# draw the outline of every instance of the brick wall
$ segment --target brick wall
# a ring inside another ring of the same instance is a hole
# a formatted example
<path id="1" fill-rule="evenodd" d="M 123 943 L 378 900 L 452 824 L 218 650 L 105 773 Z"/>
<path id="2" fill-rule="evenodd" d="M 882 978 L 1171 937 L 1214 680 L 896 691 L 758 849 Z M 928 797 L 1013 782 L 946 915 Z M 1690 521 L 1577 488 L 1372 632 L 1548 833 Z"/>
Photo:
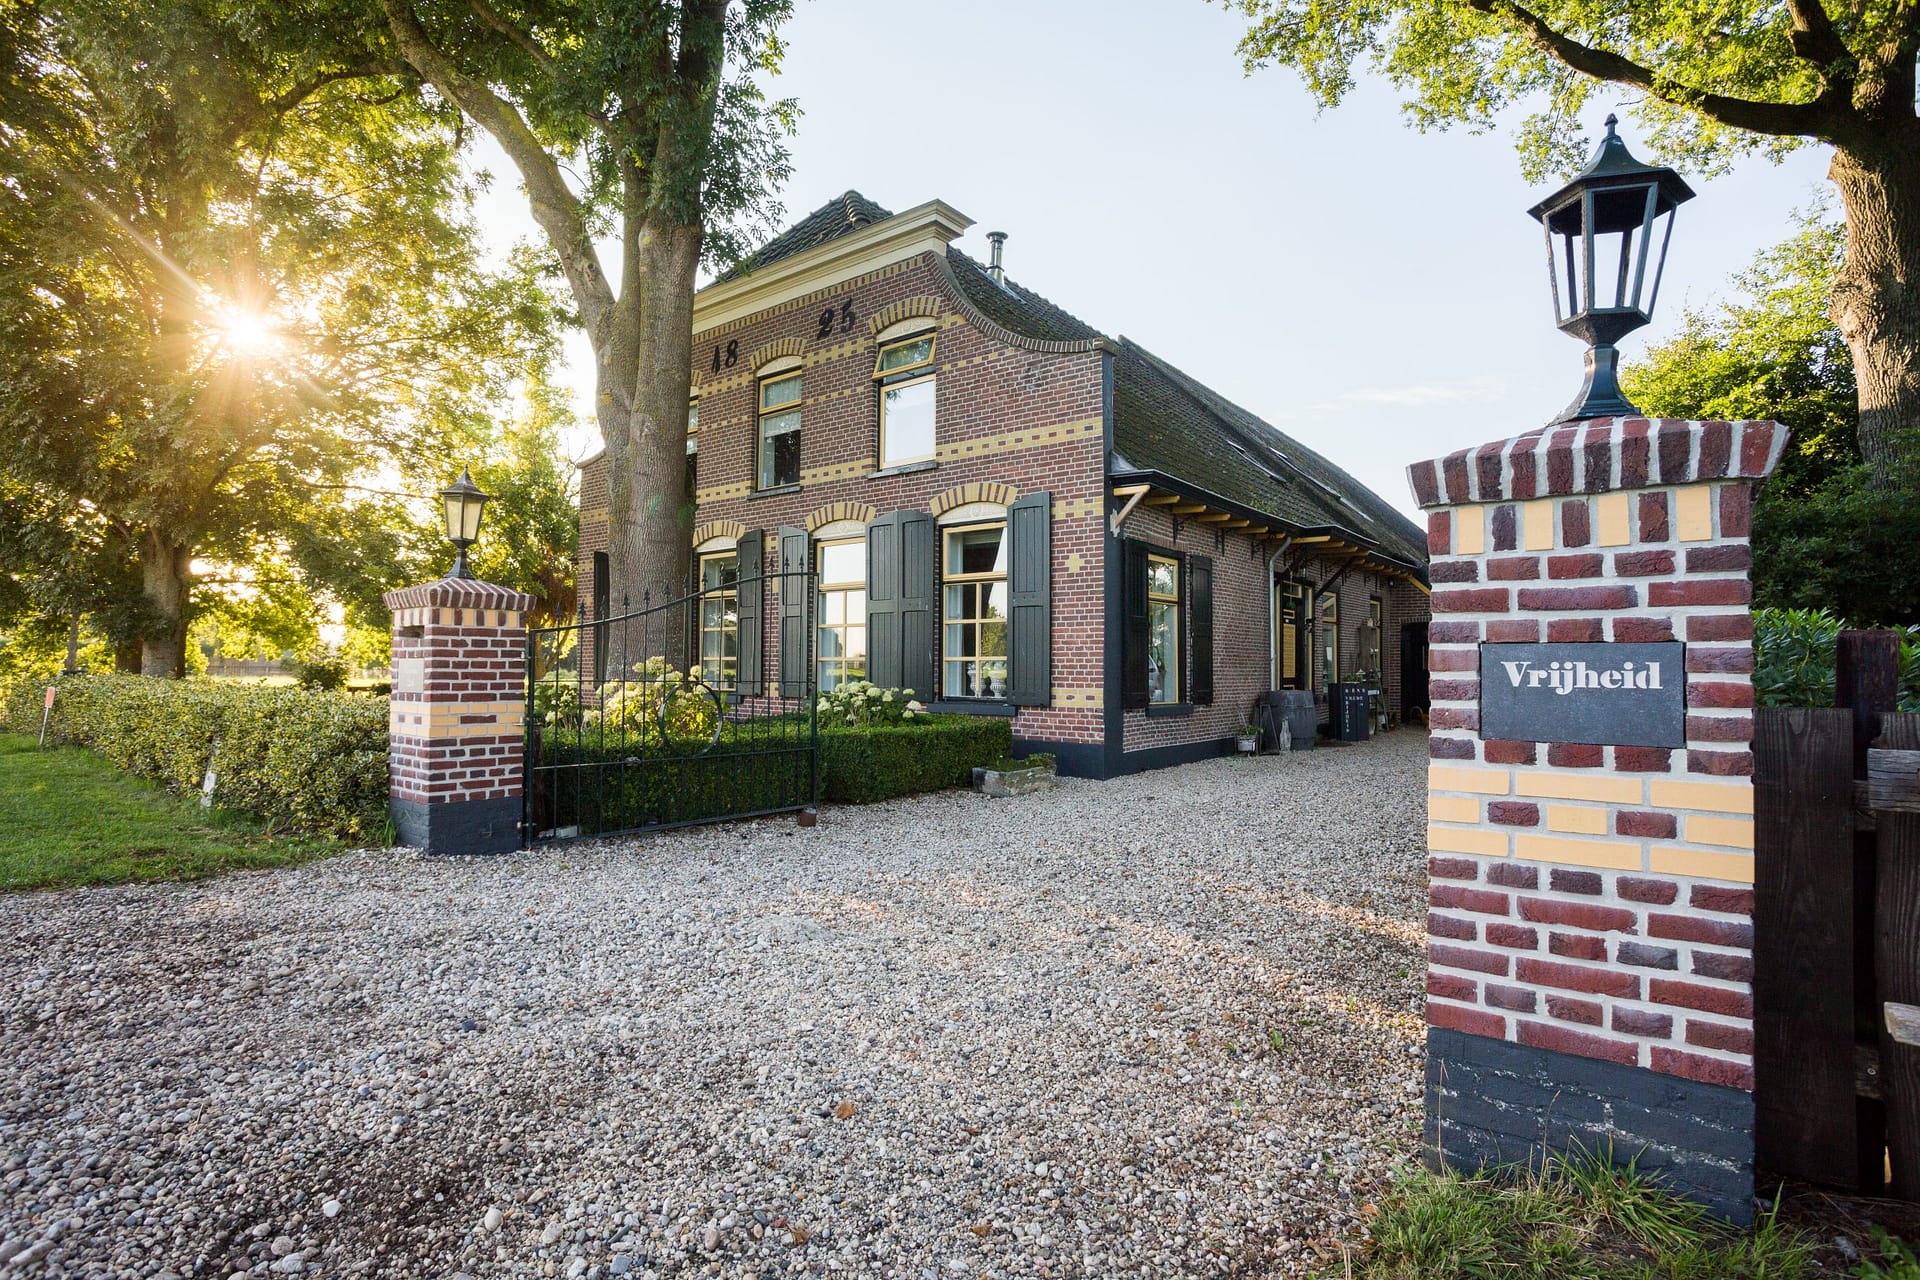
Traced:
<path id="1" fill-rule="evenodd" d="M 697 526 L 731 522 L 772 535 L 779 526 L 814 528 L 841 507 L 926 511 L 990 484 L 997 503 L 1040 490 L 1052 494 L 1052 707 L 1018 709 L 1012 732 L 1025 740 L 1096 744 L 1103 740 L 1103 355 L 1096 350 L 1042 350 L 976 326 L 947 285 L 935 257 L 917 256 L 694 337 L 695 383 L 700 405 Z M 937 454 L 935 461 L 876 476 L 879 422 L 874 326 L 905 316 L 926 316 L 936 324 Z M 756 355 L 795 354 L 803 360 L 801 483 L 789 491 L 753 492 L 757 424 Z M 606 477 L 604 459 L 596 459 L 582 473 L 581 598 L 591 600 L 591 552 L 606 548 Z M 778 672 L 776 607 L 769 601 L 765 654 L 768 673 Z M 713 349 L 732 346 L 738 354 L 732 369 L 711 370 Z M 830 336 L 818 338 L 819 316 L 831 304 L 837 316 Z M 851 305 L 852 329 L 842 331 L 842 304 Z"/>
<path id="2" fill-rule="evenodd" d="M 474 580 L 445 579 L 385 594 L 393 619 L 389 741 L 391 810 L 403 841 L 436 852 L 489 852 L 516 846 L 524 761 L 525 614 L 535 601 L 524 593 Z"/>
<path id="3" fill-rule="evenodd" d="M 1775 424 L 1605 419 L 1521 436 L 1412 468 L 1412 481 L 1430 516 L 1432 719 L 1429 786 L 1430 956 L 1427 1015 L 1430 1026 L 1707 1084 L 1752 1090 L 1752 660 L 1748 541 L 1753 482 L 1769 473 L 1785 438 Z M 1481 642 L 1684 641 L 1686 746 L 1674 748 L 1487 740 L 1479 731 Z"/>

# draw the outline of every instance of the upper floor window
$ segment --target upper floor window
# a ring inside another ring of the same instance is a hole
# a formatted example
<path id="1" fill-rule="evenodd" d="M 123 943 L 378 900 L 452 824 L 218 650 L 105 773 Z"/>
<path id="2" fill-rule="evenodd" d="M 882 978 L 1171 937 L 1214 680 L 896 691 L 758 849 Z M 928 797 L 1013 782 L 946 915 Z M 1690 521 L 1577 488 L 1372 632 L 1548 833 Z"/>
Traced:
<path id="1" fill-rule="evenodd" d="M 762 490 L 797 484 L 800 470 L 801 374 L 796 371 L 767 378 L 760 382 L 757 487 Z"/>
<path id="2" fill-rule="evenodd" d="M 1179 560 L 1151 554 L 1147 561 L 1148 656 L 1147 665 L 1149 701 L 1155 703 L 1177 703 L 1180 699 L 1180 627 Z"/>
<path id="3" fill-rule="evenodd" d="M 927 333 L 882 346 L 874 374 L 880 385 L 880 468 L 887 468 L 935 458 L 936 377 L 933 366 L 935 335 Z"/>
<path id="4" fill-rule="evenodd" d="M 696 433 L 698 420 L 698 400 L 690 403 L 688 413 L 688 433 L 686 443 L 686 488 L 689 495 L 697 501 L 697 456 L 698 450 Z"/>
<path id="5" fill-rule="evenodd" d="M 950 528 L 944 531 L 943 695 L 950 698 L 1005 699 L 1008 688 L 1008 569 L 1006 524 L 1000 522 Z"/>

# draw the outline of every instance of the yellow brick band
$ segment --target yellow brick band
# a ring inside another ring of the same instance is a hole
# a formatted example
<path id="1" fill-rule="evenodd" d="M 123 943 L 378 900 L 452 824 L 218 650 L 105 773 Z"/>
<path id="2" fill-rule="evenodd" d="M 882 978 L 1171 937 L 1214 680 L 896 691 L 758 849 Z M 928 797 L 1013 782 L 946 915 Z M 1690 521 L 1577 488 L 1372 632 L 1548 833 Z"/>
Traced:
<path id="1" fill-rule="evenodd" d="M 1684 542 L 1705 541 L 1713 538 L 1712 490 L 1706 485 L 1692 485 L 1677 490 L 1675 496 L 1675 534 L 1678 540 Z"/>
<path id="2" fill-rule="evenodd" d="M 1506 769 L 1468 769 L 1430 764 L 1429 771 L 1429 791 L 1447 791 L 1491 795 L 1509 795 L 1511 776 Z"/>
<path id="3" fill-rule="evenodd" d="M 1658 846 L 1651 850 L 1650 869 L 1656 873 L 1751 884 L 1754 880 L 1753 857 L 1748 854 L 1724 853 L 1672 846 Z"/>
<path id="4" fill-rule="evenodd" d="M 1508 855 L 1508 841 L 1505 832 L 1479 827 L 1446 827 L 1429 825 L 1428 830 L 1428 848 L 1433 851 L 1460 853 L 1481 856 L 1504 857 Z"/>
<path id="5" fill-rule="evenodd" d="M 1006 433 L 997 436 L 956 441 L 938 446 L 936 456 L 941 462 L 984 456 L 1067 442 L 1099 436 L 1103 429 L 1102 419 L 1096 417 L 1056 425 Z"/>
<path id="6" fill-rule="evenodd" d="M 1057 687 L 1052 690 L 1052 706 L 1059 708 L 1100 708 L 1104 706 L 1104 694 L 1101 688 L 1069 688 Z"/>
<path id="7" fill-rule="evenodd" d="M 1616 492 L 1603 495 L 1595 502 L 1596 545 L 1608 547 L 1628 545 L 1632 540 L 1629 494 Z"/>
<path id="8" fill-rule="evenodd" d="M 1480 801 L 1466 797 L 1442 796 L 1429 796 L 1429 820 L 1437 822 L 1474 824 L 1480 821 Z"/>
<path id="9" fill-rule="evenodd" d="M 1549 498 L 1524 503 L 1521 508 L 1524 532 L 1524 549 L 1530 551 L 1552 550 L 1555 545 L 1554 511 L 1555 503 Z"/>
<path id="10" fill-rule="evenodd" d="M 1639 778 L 1613 775 L 1548 772 L 1521 772 L 1515 776 L 1515 794 L 1529 797 L 1629 804 L 1641 804 L 1645 786 Z"/>
<path id="11" fill-rule="evenodd" d="M 1688 782 L 1668 780 L 1653 780 L 1650 785 L 1650 803 L 1656 807 L 1722 813 L 1751 815 L 1754 810 L 1754 794 L 1752 785 L 1748 782 L 1728 783 Z"/>
<path id="12" fill-rule="evenodd" d="M 1524 834 L 1516 837 L 1514 856 L 1526 860 L 1621 870 L 1638 870 L 1644 865 L 1641 845 L 1593 840 L 1583 840 Z"/>
<path id="13" fill-rule="evenodd" d="M 1552 831 L 1571 834 L 1604 835 L 1608 833 L 1609 811 L 1601 808 L 1576 806 L 1550 805 L 1547 809 L 1548 828 Z"/>
<path id="14" fill-rule="evenodd" d="M 1692 815 L 1685 819 L 1682 838 L 1691 843 L 1724 846 L 1751 851 L 1754 847 L 1754 824 L 1746 819 L 1699 815 Z"/>
<path id="15" fill-rule="evenodd" d="M 1479 555 L 1485 552 L 1485 508 L 1480 506 L 1464 506 L 1455 509 L 1453 517 L 1455 527 L 1453 551 L 1456 555 Z"/>

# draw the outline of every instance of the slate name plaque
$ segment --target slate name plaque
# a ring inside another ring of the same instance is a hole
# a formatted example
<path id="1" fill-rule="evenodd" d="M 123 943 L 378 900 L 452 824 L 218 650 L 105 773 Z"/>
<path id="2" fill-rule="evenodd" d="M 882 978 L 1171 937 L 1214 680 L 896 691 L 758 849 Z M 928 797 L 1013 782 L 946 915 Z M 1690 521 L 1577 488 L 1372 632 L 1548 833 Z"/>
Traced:
<path id="1" fill-rule="evenodd" d="M 1487 643 L 1480 646 L 1480 732 L 1483 739 L 1631 746 L 1680 747 L 1686 744 L 1686 685 L 1683 642 L 1651 643 Z"/>

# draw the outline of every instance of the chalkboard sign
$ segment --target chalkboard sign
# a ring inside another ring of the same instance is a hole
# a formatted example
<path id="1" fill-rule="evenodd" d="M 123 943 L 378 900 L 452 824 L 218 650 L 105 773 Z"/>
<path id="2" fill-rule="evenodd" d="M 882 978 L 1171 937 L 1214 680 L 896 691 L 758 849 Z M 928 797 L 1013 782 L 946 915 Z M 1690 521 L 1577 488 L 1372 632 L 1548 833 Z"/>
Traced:
<path id="1" fill-rule="evenodd" d="M 1483 644 L 1480 648 L 1480 733 L 1484 739 L 1612 745 L 1679 747 L 1686 743 L 1686 682 L 1682 642 L 1654 643 L 1577 643 Z"/>

